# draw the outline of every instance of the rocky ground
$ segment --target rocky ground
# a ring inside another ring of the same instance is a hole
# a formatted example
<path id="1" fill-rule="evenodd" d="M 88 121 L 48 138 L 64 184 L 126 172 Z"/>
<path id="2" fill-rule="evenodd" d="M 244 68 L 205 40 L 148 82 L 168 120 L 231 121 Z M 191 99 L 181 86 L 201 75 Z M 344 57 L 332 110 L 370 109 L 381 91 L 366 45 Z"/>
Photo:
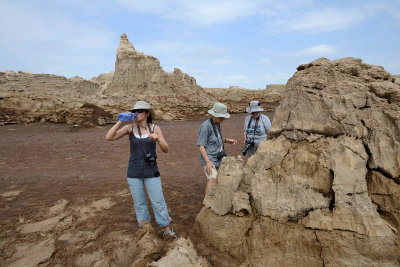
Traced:
<path id="1" fill-rule="evenodd" d="M 126 165 L 128 156 L 127 141 L 105 142 L 104 137 L 108 127 L 86 129 L 79 127 L 49 124 L 11 125 L 0 128 L 0 166 L 2 171 L 0 177 L 0 265 L 119 266 L 189 266 L 400 266 L 400 87 L 397 78 L 380 67 L 363 63 L 361 59 L 346 58 L 330 61 L 324 57 L 298 67 L 297 71 L 287 83 L 279 106 L 275 109 L 270 138 L 261 144 L 256 154 L 247 161 L 238 156 L 223 159 L 215 185 L 204 199 L 205 178 L 197 157 L 196 138 L 201 119 L 182 122 L 160 122 L 171 148 L 171 153 L 158 155 L 167 203 L 176 229 L 181 238 L 173 242 L 161 238 L 159 228 L 146 225 L 141 231 L 136 228 L 132 202 L 125 180 Z M 161 95 L 157 103 L 162 104 L 179 98 L 183 106 L 170 105 L 173 109 L 157 109 L 163 114 L 176 114 L 169 118 L 184 119 L 190 109 L 197 116 L 203 115 L 207 105 L 197 108 L 187 104 L 185 94 Z M 242 127 L 245 114 L 238 114 L 223 123 L 224 136 L 238 138 L 240 145 L 227 148 L 228 155 L 237 156 L 243 144 Z M 85 104 L 78 120 L 97 118 L 100 125 L 106 122 L 103 110 L 94 105 Z M 132 48 L 127 50 L 118 49 L 117 62 L 128 67 L 139 63 L 124 54 L 141 56 Z M 231 103 L 222 93 L 220 101 L 236 105 L 247 102 L 241 91 L 234 88 L 223 91 L 233 93 Z M 33 100 L 38 111 L 50 111 L 51 116 L 59 114 L 40 101 Z M 7 80 L 15 74 L 0 73 L 0 82 Z M 0 97 L 3 104 L 14 99 L 11 95 Z M 10 108 L 1 119 L 12 118 Z M 177 73 L 184 81 L 195 82 L 188 77 Z M 141 76 L 134 75 L 130 82 L 137 82 Z M 10 107 L 18 106 L 25 102 L 20 99 Z"/>
<path id="2" fill-rule="evenodd" d="M 158 259 L 165 253 L 172 240 L 157 239 L 159 248 L 155 253 L 150 253 L 148 258 L 116 250 L 125 248 L 131 243 L 139 239 L 143 242 L 143 234 L 138 231 L 131 198 L 126 181 L 126 169 L 129 152 L 127 138 L 114 142 L 105 141 L 105 134 L 111 126 L 92 128 L 79 128 L 64 124 L 36 123 L 32 124 L 9 125 L 0 127 L 0 165 L 2 171 L 0 177 L 0 266 L 12 264 L 16 266 L 23 264 L 32 265 L 43 263 L 50 265 L 90 265 L 111 259 L 120 266 L 127 262 L 132 262 L 129 257 L 143 258 L 148 262 Z M 206 181 L 200 164 L 197 157 L 197 132 L 202 120 L 179 122 L 159 122 L 172 151 L 167 154 L 159 152 L 159 164 L 166 199 L 174 227 L 179 236 L 194 238 L 192 230 L 196 217 L 202 206 Z M 242 127 L 245 114 L 236 114 L 222 124 L 224 136 L 236 138 L 240 141 L 237 146 L 226 146 L 229 155 L 238 155 L 243 143 Z M 158 235 L 160 230 L 153 221 L 152 225 Z"/>

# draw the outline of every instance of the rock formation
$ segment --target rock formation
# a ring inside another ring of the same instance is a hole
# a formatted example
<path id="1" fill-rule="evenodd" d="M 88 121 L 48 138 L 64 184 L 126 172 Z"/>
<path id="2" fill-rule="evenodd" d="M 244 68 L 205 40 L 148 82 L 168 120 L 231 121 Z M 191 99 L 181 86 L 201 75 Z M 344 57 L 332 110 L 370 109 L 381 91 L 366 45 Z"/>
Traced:
<path id="1" fill-rule="evenodd" d="M 132 107 L 134 102 L 138 100 L 146 100 L 152 105 L 156 112 L 157 119 L 166 120 L 185 119 L 204 115 L 216 99 L 197 85 L 195 79 L 176 68 L 173 73 L 167 73 L 163 71 L 158 60 L 154 57 L 138 52 L 123 33 L 116 55 L 115 71 L 88 80 L 78 77 L 70 79 L 61 76 L 8 71 L 0 72 L 0 124 L 41 121 L 62 122 L 73 124 L 84 124 L 101 125 L 115 121 L 116 115 L 120 112 L 125 111 Z"/>
<path id="2" fill-rule="evenodd" d="M 120 42 L 117 51 L 114 76 L 111 81 L 104 90 L 104 94 L 113 100 L 124 101 L 128 100 L 129 108 L 135 100 L 145 99 L 155 108 L 157 117 L 166 120 L 179 119 L 183 119 L 204 114 L 215 101 L 214 97 L 204 91 L 196 82 L 194 78 L 184 73 L 180 69 L 175 68 L 173 73 L 167 73 L 161 68 L 159 60 L 152 56 L 145 55 L 141 52 L 137 51 L 134 47 L 128 40 L 126 34 L 122 34 Z"/>
<path id="3" fill-rule="evenodd" d="M 163 239 L 149 223 L 144 224 L 143 228 L 135 233 L 117 228 L 109 229 L 103 222 L 109 215 L 105 215 L 109 210 L 122 203 L 124 197 L 131 194 L 125 190 L 89 203 L 84 198 L 81 202 L 73 204 L 64 199 L 57 201 L 55 205 L 46 210 L 41 211 L 28 221 L 20 217 L 18 221 L 13 221 L 16 233 L 2 240 L 0 245 L 2 253 L 0 259 L 0 266 L 38 266 L 42 265 L 53 266 L 150 266 L 174 266 L 198 266 L 206 267 L 210 265 L 204 257 L 198 256 L 190 239 L 181 238 L 164 243 Z M 63 255 L 64 262 L 54 258 L 55 253 Z M 169 247 L 168 253 L 161 259 L 160 258 Z M 16 235 L 24 237 L 17 241 Z"/>
<path id="4" fill-rule="evenodd" d="M 395 79 L 396 79 L 395 82 L 399 84 L 400 84 L 400 75 L 394 75 Z"/>
<path id="5" fill-rule="evenodd" d="M 96 100 L 96 95 L 99 89 L 99 84 L 84 79 L 79 77 L 75 77 L 70 79 L 60 76 L 45 74 L 34 74 L 22 72 L 5 71 L 7 72 L 0 72 L 0 124 L 41 121 L 60 122 L 73 124 L 78 123 L 85 123 L 97 125 L 101 125 L 113 120 L 113 116 L 100 107 L 102 104 Z"/>
<path id="6" fill-rule="evenodd" d="M 204 115 L 217 99 L 227 104 L 231 112 L 242 112 L 248 103 L 248 99 L 256 99 L 266 104 L 266 110 L 271 110 L 279 104 L 281 87 L 271 86 L 264 90 L 231 89 L 227 90 L 205 90 L 197 84 L 195 79 L 176 68 L 173 73 L 166 73 L 162 68 L 158 59 L 137 51 L 127 38 L 126 34 L 122 34 L 116 55 L 115 70 L 88 80 L 78 77 L 68 79 L 61 76 L 8 71 L 0 72 L 0 125 L 12 123 L 41 121 L 60 122 L 74 124 L 104 125 L 115 121 L 117 114 L 132 107 L 134 102 L 140 100 L 147 100 L 155 109 L 157 120 L 180 120 L 194 118 Z"/>
<path id="7" fill-rule="evenodd" d="M 241 159 L 224 158 L 216 183 L 204 201 L 204 205 L 196 220 L 196 230 L 202 237 L 197 248 L 205 254 L 211 249 L 216 255 L 212 262 L 219 266 L 349 266 L 400 266 L 399 228 L 400 222 L 400 85 L 395 82 L 395 78 L 381 67 L 364 64 L 360 59 L 346 58 L 333 61 L 323 58 L 301 66 L 287 84 L 285 96 L 275 113 L 269 140 L 262 142 L 257 152 L 244 167 Z"/>
<path id="8" fill-rule="evenodd" d="M 270 85 L 266 85 L 266 89 L 260 90 L 251 90 L 240 87 L 234 86 L 229 87 L 228 89 L 224 88 L 205 88 L 205 91 L 211 94 L 220 102 L 225 103 L 228 107 L 229 112 L 237 113 L 240 112 L 244 112 L 248 105 L 251 100 L 258 100 L 261 104 L 265 111 L 274 111 L 279 104 L 283 96 L 285 89 L 285 85 L 275 84 Z"/>

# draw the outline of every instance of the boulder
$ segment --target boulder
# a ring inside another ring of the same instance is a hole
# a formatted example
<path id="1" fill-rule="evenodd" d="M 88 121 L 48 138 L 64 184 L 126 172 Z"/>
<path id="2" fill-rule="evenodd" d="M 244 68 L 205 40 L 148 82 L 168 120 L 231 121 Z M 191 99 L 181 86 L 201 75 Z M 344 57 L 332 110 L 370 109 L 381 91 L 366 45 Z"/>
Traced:
<path id="1" fill-rule="evenodd" d="M 347 58 L 332 61 L 322 58 L 301 66 L 287 83 L 284 96 L 274 115 L 270 138 L 261 143 L 257 151 L 242 168 L 234 159 L 226 159 L 222 162 L 216 182 L 209 195 L 205 197 L 204 206 L 196 220 L 196 229 L 212 250 L 229 253 L 231 261 L 246 266 L 342 266 L 347 265 L 396 266 L 400 264 L 399 232 L 400 148 L 400 105 L 398 99 L 400 87 L 392 75 L 380 67 L 363 63 L 361 59 Z M 248 212 L 237 213 L 237 205 L 227 205 L 248 195 L 249 206 L 243 205 Z"/>

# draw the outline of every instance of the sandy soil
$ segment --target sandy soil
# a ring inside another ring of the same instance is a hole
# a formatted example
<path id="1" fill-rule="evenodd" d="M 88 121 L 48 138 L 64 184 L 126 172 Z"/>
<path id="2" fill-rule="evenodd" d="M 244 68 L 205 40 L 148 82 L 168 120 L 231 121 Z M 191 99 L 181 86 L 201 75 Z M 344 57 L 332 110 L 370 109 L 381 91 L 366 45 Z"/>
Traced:
<path id="1" fill-rule="evenodd" d="M 102 238 L 113 232 L 124 232 L 134 235 L 138 230 L 131 197 L 126 180 L 126 171 L 129 154 L 128 137 L 112 142 L 105 141 L 105 135 L 111 125 L 104 127 L 84 129 L 61 124 L 36 123 L 27 125 L 9 125 L 0 127 L 0 265 L 19 253 L 19 249 L 9 244 L 20 244 L 33 243 L 43 240 L 43 233 L 51 233 L 56 241 L 50 245 L 42 244 L 45 248 L 51 247 L 49 263 L 73 264 L 70 260 L 74 251 L 70 249 L 71 241 L 76 246 L 83 239 L 86 243 L 80 247 L 89 251 L 98 247 L 106 247 L 107 240 Z M 166 154 L 158 151 L 158 163 L 163 184 L 164 193 L 174 227 L 179 236 L 190 237 L 195 218 L 202 205 L 206 181 L 202 168 L 197 156 L 197 132 L 202 120 L 179 122 L 156 122 L 162 129 L 165 137 L 170 146 L 170 152 Z M 240 143 L 235 146 L 225 145 L 229 156 L 238 156 L 243 145 L 243 121 L 246 114 L 233 114 L 231 119 L 223 121 L 222 128 L 224 137 L 237 138 Z M 73 221 L 74 229 L 65 230 L 72 227 L 61 227 Z M 95 237 L 90 239 L 93 229 L 97 229 Z M 153 218 L 152 225 L 157 228 Z M 97 218 L 91 221 L 95 213 Z M 27 251 L 26 246 L 20 250 Z M 268 116 L 273 119 L 270 112 Z"/>

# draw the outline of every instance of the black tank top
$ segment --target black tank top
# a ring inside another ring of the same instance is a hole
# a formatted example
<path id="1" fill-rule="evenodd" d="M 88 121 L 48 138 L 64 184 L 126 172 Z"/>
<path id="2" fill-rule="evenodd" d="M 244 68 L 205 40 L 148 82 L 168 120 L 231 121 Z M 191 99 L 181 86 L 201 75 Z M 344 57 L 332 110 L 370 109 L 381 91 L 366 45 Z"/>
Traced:
<path id="1" fill-rule="evenodd" d="M 135 137 L 133 130 L 133 125 L 132 129 L 129 135 L 130 145 L 130 155 L 127 173 L 127 177 L 132 178 L 148 178 L 161 176 L 158 169 L 157 162 L 152 166 L 148 161 L 145 161 L 145 155 L 151 153 L 156 156 L 156 142 L 149 137 L 140 139 L 140 138 Z"/>

